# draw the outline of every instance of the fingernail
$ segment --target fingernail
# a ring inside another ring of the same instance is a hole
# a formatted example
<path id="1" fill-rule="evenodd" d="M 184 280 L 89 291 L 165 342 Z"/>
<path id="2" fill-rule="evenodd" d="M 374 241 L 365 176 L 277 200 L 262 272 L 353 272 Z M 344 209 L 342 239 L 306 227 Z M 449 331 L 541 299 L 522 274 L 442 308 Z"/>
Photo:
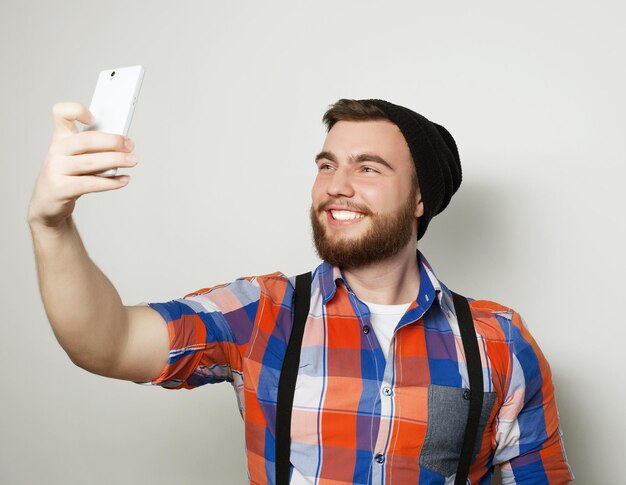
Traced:
<path id="1" fill-rule="evenodd" d="M 130 138 L 125 138 L 125 142 L 124 142 L 127 149 L 132 150 L 134 146 L 134 144 Z"/>
<path id="2" fill-rule="evenodd" d="M 132 162 L 136 163 L 138 161 L 138 157 L 134 154 L 127 154 L 125 158 L 127 162 L 134 163 Z"/>

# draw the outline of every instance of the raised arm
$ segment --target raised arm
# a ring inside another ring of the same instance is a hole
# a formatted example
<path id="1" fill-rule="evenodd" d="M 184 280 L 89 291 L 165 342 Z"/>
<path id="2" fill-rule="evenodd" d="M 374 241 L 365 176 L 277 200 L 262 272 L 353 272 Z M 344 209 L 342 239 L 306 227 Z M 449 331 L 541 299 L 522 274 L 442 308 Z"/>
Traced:
<path id="1" fill-rule="evenodd" d="M 114 286 L 90 258 L 83 244 L 71 215 L 77 199 L 83 194 L 119 189 L 129 183 L 122 176 L 100 177 L 92 174 L 114 167 L 133 167 L 137 162 L 128 158 L 134 147 L 132 141 L 124 136 L 96 131 L 77 132 L 75 120 L 88 125 L 93 121 L 86 107 L 78 103 L 56 103 L 53 108 L 54 127 L 52 140 L 36 182 L 28 209 L 28 221 L 32 236 L 40 290 L 45 310 L 57 340 L 75 364 L 95 374 L 141 382 L 150 380 L 158 375 L 166 364 L 169 346 L 167 330 L 160 315 L 149 307 L 124 306 Z"/>

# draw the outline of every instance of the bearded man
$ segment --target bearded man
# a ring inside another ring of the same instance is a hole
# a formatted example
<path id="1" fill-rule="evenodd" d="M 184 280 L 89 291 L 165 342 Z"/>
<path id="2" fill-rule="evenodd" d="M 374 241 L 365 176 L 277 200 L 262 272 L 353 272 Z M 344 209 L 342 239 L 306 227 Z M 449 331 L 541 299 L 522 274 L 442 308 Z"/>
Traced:
<path id="1" fill-rule="evenodd" d="M 477 388 L 472 379 L 456 301 L 417 246 L 431 219 L 446 208 L 461 182 L 461 165 L 455 140 L 444 127 L 407 108 L 378 99 L 356 100 L 340 99 L 323 114 L 328 133 L 316 162 L 310 214 L 315 249 L 323 262 L 303 279 L 277 272 L 201 289 L 170 301 L 124 307 L 115 289 L 87 256 L 70 215 L 74 205 L 53 191 L 64 185 L 48 183 L 50 167 L 40 176 L 29 211 L 44 304 L 59 342 L 77 365 L 100 375 L 175 389 L 191 389 L 209 383 L 230 382 L 235 390 L 244 424 L 249 478 L 252 484 L 409 484 L 490 483 L 495 466 L 499 466 L 504 484 L 562 484 L 573 479 L 563 448 L 550 367 L 519 312 L 490 300 L 466 298 L 481 383 Z M 58 143 L 50 148 L 50 160 L 62 153 L 73 161 L 75 173 L 63 172 L 69 178 L 125 165 L 118 156 L 80 169 L 80 153 L 132 151 L 117 135 L 78 134 L 70 127 L 71 121 L 90 121 L 84 106 L 66 102 L 55 110 Z M 293 345 L 296 280 L 307 282 L 301 335 Z M 75 197 L 91 191 L 117 189 L 128 183 L 119 178 L 73 192 Z M 479 405 L 474 423 L 475 433 L 467 436 L 469 399 L 479 395 Z M 292 390 L 281 392 L 282 379 L 292 375 Z M 464 455 L 468 468 L 457 476 Z M 295 355 L 295 364 L 287 362 L 289 353 Z M 286 464 L 285 473 L 280 472 L 279 460 Z M 287 401 L 286 412 L 276 404 Z"/>

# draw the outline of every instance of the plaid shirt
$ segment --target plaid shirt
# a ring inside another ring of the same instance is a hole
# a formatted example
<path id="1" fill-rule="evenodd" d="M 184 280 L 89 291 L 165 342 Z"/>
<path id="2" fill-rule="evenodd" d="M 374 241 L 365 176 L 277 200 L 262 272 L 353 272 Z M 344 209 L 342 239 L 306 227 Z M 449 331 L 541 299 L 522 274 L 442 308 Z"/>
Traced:
<path id="1" fill-rule="evenodd" d="M 437 277 L 419 249 L 420 292 L 397 324 L 389 350 L 381 348 L 372 330 L 368 306 L 356 297 L 340 269 L 323 261 L 313 273 L 310 308 L 304 335 L 294 400 L 291 436 L 292 484 L 453 484 L 468 408 L 468 374 L 451 292 Z M 171 347 L 168 364 L 152 383 L 173 390 L 226 381 L 233 385 L 244 422 L 249 479 L 252 484 L 275 484 L 275 414 L 279 376 L 291 329 L 295 278 L 278 272 L 267 275 L 244 277 L 230 283 L 201 289 L 170 302 L 148 304 L 166 319 Z M 495 464 L 500 466 L 504 484 L 562 484 L 574 479 L 563 448 L 550 367 L 519 313 L 492 301 L 468 299 L 476 329 L 482 362 L 485 394 L 474 458 L 469 475 L 472 484 L 490 484 Z"/>

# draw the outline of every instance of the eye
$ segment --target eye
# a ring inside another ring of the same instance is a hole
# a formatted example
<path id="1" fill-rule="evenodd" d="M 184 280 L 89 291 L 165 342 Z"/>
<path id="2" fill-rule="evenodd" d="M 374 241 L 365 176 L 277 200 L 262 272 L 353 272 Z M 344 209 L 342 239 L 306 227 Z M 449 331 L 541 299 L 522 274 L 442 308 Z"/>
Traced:
<path id="1" fill-rule="evenodd" d="M 363 169 L 365 171 L 368 173 L 377 173 L 377 170 L 369 166 L 364 166 Z"/>
<path id="2" fill-rule="evenodd" d="M 331 165 L 327 163 L 324 163 L 320 164 L 318 168 L 320 169 L 318 170 L 325 170 L 327 168 L 331 167 Z"/>

